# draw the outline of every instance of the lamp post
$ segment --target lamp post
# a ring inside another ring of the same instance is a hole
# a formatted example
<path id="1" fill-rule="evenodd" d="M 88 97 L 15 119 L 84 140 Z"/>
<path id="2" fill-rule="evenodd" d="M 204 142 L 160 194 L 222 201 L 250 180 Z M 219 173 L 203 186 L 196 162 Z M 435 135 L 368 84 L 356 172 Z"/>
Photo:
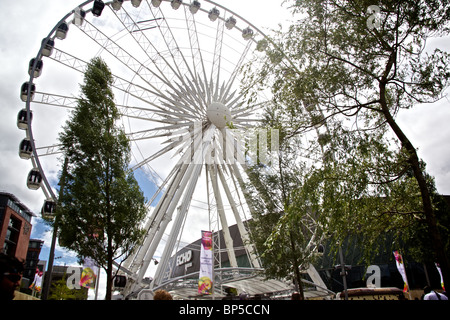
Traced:
<path id="1" fill-rule="evenodd" d="M 50 288 L 52 276 L 55 250 L 57 236 L 58 230 L 58 213 L 55 218 L 53 229 L 53 234 L 49 257 L 49 262 L 45 276 L 46 278 L 44 282 L 44 287 L 42 291 L 42 300 L 47 300 Z M 65 158 L 63 169 L 59 184 L 60 186 L 59 196 L 58 199 L 61 199 L 64 191 L 65 177 L 67 172 L 68 160 L 69 159 Z"/>
<path id="2" fill-rule="evenodd" d="M 347 271 L 351 269 L 351 266 L 349 265 L 345 265 L 342 251 L 342 246 L 339 246 L 340 265 L 338 266 L 337 267 L 341 269 L 341 271 L 340 275 L 341 275 L 343 279 L 343 283 L 344 289 L 345 300 L 348 300 L 347 281 L 346 279 Z"/>

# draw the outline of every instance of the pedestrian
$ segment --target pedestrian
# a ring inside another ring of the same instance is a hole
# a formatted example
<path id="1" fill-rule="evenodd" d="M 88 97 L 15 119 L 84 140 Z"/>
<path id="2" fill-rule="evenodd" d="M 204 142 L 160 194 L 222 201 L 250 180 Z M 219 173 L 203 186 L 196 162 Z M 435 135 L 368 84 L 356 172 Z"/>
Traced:
<path id="1" fill-rule="evenodd" d="M 24 263 L 17 259 L 17 258 L 6 255 L 7 254 L 0 253 L 0 300 L 13 300 L 15 296 L 15 291 L 17 287 L 19 287 L 21 280 L 24 268 Z"/>
<path id="2" fill-rule="evenodd" d="M 428 286 L 424 287 L 424 293 L 423 300 L 448 300 L 447 296 L 443 294 L 441 294 L 433 290 Z"/>
<path id="3" fill-rule="evenodd" d="M 160 289 L 159 289 L 155 291 L 154 295 L 153 300 L 173 300 L 173 299 L 170 293 L 164 290 Z"/>
<path id="4" fill-rule="evenodd" d="M 302 298 L 299 292 L 293 292 L 291 298 L 291 300 L 302 300 Z"/>
<path id="5" fill-rule="evenodd" d="M 239 296 L 239 300 L 248 300 L 248 294 L 244 291 L 242 292 L 241 292 Z"/>

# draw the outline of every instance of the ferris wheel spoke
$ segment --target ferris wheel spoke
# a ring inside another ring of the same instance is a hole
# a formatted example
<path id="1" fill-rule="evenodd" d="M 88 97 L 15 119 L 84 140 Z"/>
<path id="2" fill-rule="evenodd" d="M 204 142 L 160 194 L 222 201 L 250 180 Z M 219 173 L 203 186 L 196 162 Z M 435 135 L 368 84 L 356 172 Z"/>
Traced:
<path id="1" fill-rule="evenodd" d="M 160 106 L 160 105 L 155 102 L 159 94 L 157 88 L 153 88 L 156 90 L 150 90 L 149 88 L 136 84 L 121 77 L 113 74 L 114 81 L 113 82 L 113 87 L 130 95 L 163 111 L 167 111 Z M 81 59 L 63 51 L 55 48 L 56 53 L 49 58 L 63 65 L 81 73 L 85 71 L 88 63 Z"/>
<path id="2" fill-rule="evenodd" d="M 147 121 L 157 122 L 162 123 L 166 123 L 170 120 L 161 118 L 168 112 L 155 109 L 143 108 L 144 107 L 126 106 L 117 104 L 116 106 L 119 110 L 119 114 L 125 117 Z M 74 109 L 78 107 L 79 98 L 65 96 L 51 93 L 41 92 L 36 92 L 34 98 L 33 103 L 48 105 L 50 106 L 63 108 Z M 162 119 L 157 119 L 158 116 Z"/>
<path id="3" fill-rule="evenodd" d="M 241 55 L 237 63 L 236 64 L 234 69 L 228 81 L 225 86 L 225 89 L 222 95 L 220 100 L 224 99 L 229 93 L 235 81 L 236 77 L 239 73 L 246 56 L 247 56 L 252 43 L 251 41 L 248 41 L 246 46 Z"/>
<path id="4" fill-rule="evenodd" d="M 242 118 L 253 114 L 255 110 L 261 109 L 264 105 L 264 104 L 268 103 L 267 101 L 263 101 L 252 105 L 245 105 L 244 103 L 240 103 L 238 107 L 238 108 L 235 109 L 231 111 L 233 118 L 237 117 Z"/>
<path id="5" fill-rule="evenodd" d="M 192 99 L 190 95 L 187 91 L 180 88 L 180 90 L 176 89 L 175 88 L 174 92 L 167 91 L 165 95 L 161 94 L 160 96 L 166 101 L 161 101 L 162 105 L 164 105 L 167 109 L 171 109 L 178 113 L 180 118 L 188 118 L 200 120 L 199 115 L 198 108 L 195 109 L 191 108 L 191 105 L 195 106 L 196 102 Z"/>
<path id="6" fill-rule="evenodd" d="M 155 77 L 166 84 L 170 86 L 170 80 L 165 77 L 163 73 L 156 73 L 144 65 L 132 55 L 123 48 L 116 42 L 102 32 L 95 26 L 88 22 L 87 22 L 78 28 L 94 41 L 102 48 L 109 53 L 118 61 L 131 71 L 134 75 L 139 77 L 149 87 L 148 91 L 153 93 L 158 91 L 160 89 L 153 85 Z"/>
<path id="7" fill-rule="evenodd" d="M 63 152 L 62 149 L 62 145 L 60 144 L 57 144 L 50 146 L 36 147 L 36 150 L 39 157 L 42 157 L 52 155 L 60 154 Z"/>
<path id="8" fill-rule="evenodd" d="M 171 133 L 170 132 L 166 130 L 162 130 L 158 128 L 159 129 L 151 129 L 134 132 L 128 133 L 125 135 L 127 136 L 129 140 L 134 142 L 136 141 L 167 137 L 171 135 Z"/>
<path id="9" fill-rule="evenodd" d="M 148 103 L 155 105 L 155 100 L 159 97 L 166 98 L 160 94 L 160 88 L 156 87 L 153 85 L 155 78 L 160 83 L 175 90 L 172 84 L 172 81 L 165 76 L 167 72 L 164 70 L 159 69 L 158 64 L 153 61 L 155 59 L 149 59 L 154 62 L 153 66 L 160 72 L 157 73 L 153 71 L 136 59 L 117 43 L 103 33 L 92 24 L 86 23 L 80 29 L 89 37 L 123 64 L 137 76 L 146 83 L 147 89 L 141 86 L 133 85 L 126 86 L 130 83 L 129 82 L 116 76 L 117 84 L 123 91 L 128 86 L 130 92 L 139 98 L 143 99 Z M 180 74 L 179 69 L 175 70 L 171 68 L 177 77 L 183 82 L 183 78 Z M 164 66 L 172 67 L 169 63 L 165 60 Z M 140 45 L 137 38 L 133 36 L 133 39 Z M 151 93 L 154 97 L 148 95 L 147 93 Z M 163 56 L 158 52 L 159 57 Z M 128 26 L 123 22 L 125 27 Z M 130 31 L 132 35 L 135 33 Z"/>
<path id="10" fill-rule="evenodd" d="M 206 77 L 206 73 L 202 55 L 200 48 L 197 30 L 197 26 L 194 14 L 190 10 L 187 5 L 184 8 L 185 12 L 186 24 L 189 35 L 190 46 L 192 55 L 193 63 L 193 68 L 194 78 L 198 80 L 200 70 L 202 72 L 204 77 Z"/>
<path id="11" fill-rule="evenodd" d="M 160 33 L 162 37 L 164 43 L 168 51 L 173 62 L 173 66 L 176 70 L 175 71 L 175 75 L 181 83 L 185 85 L 185 74 L 189 74 L 191 78 L 195 78 L 191 68 L 186 59 L 175 37 L 166 17 L 165 16 L 160 7 L 153 7 L 147 2 L 149 8 L 152 14 L 154 19 L 158 19 L 157 29 Z M 158 50 L 160 52 L 162 51 Z"/>
<path id="12" fill-rule="evenodd" d="M 36 92 L 33 101 L 33 103 L 44 104 L 52 106 L 62 107 L 65 108 L 74 109 L 76 108 L 78 103 L 78 99 L 77 98 L 60 95 L 42 92 Z"/>
<path id="13" fill-rule="evenodd" d="M 255 253 L 256 251 L 254 247 L 251 243 L 248 232 L 244 225 L 239 211 L 231 191 L 229 187 L 222 169 L 219 166 L 217 169 L 221 183 L 227 197 L 228 202 L 230 205 L 233 213 L 240 233 L 243 241 L 244 247 L 247 253 L 250 258 L 251 265 L 254 267 L 259 268 L 260 266 L 258 259 Z M 240 197 L 239 199 L 240 206 L 242 209 L 242 203 L 240 203 Z"/>
<path id="14" fill-rule="evenodd" d="M 216 102 L 219 98 L 218 96 L 220 77 L 221 64 L 222 54 L 222 49 L 224 29 L 225 23 L 222 19 L 218 19 L 216 34 L 213 62 L 210 81 L 211 85 L 211 95 Z"/>
<path id="15" fill-rule="evenodd" d="M 159 21 L 163 18 L 157 18 L 141 21 L 137 21 L 123 8 L 119 11 L 112 10 L 118 19 L 131 36 L 136 44 L 140 47 L 142 51 L 152 63 L 152 69 L 154 68 L 159 72 L 157 73 L 153 72 L 149 67 L 142 65 L 141 69 L 149 83 L 153 81 L 155 77 L 167 85 L 170 85 L 171 81 L 166 75 L 169 74 L 176 74 L 176 72 L 171 65 L 152 42 L 144 31 L 157 28 Z M 134 16 L 139 17 L 142 10 Z M 145 23 L 145 27 L 143 28 L 139 26 Z M 163 63 L 157 63 L 158 60 L 162 60 Z M 167 73 L 169 68 L 171 72 Z M 144 9 L 144 6 L 139 7 Z"/>

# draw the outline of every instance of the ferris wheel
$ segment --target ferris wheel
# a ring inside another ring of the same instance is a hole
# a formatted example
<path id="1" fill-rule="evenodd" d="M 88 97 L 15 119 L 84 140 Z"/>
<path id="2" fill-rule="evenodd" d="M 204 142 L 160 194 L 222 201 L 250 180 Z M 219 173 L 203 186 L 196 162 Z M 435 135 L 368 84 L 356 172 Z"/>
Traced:
<path id="1" fill-rule="evenodd" d="M 90 0 L 83 3 L 63 17 L 43 40 L 38 55 L 29 62 L 29 80 L 21 86 L 20 96 L 26 107 L 18 113 L 17 125 L 27 133 L 19 147 L 20 158 L 31 160 L 32 166 L 26 185 L 33 190 L 42 189 L 45 199 L 41 215 L 51 218 L 56 208 L 57 198 L 55 191 L 61 164 L 58 134 L 72 110 L 77 107 L 77 99 L 84 72 L 90 59 L 99 55 L 107 63 L 114 77 L 113 87 L 116 103 L 121 115 L 121 123 L 131 143 L 132 156 L 131 169 L 142 177 L 140 184 L 154 187 L 154 192 L 148 202 L 149 214 L 147 221 L 142 223 L 146 231 L 145 241 L 121 266 L 130 279 L 125 289 L 129 295 L 145 287 L 144 280 L 151 261 L 158 257 L 159 261 L 151 287 L 157 287 L 169 282 L 171 271 L 174 267 L 173 253 L 190 240 L 185 236 L 195 234 L 195 238 L 199 238 L 201 230 L 223 230 L 223 244 L 214 243 L 228 256 L 229 267 L 239 269 L 229 225 L 236 223 L 250 268 L 259 269 L 261 265 L 244 222 L 252 215 L 244 196 L 245 166 L 249 156 L 244 150 L 247 143 L 254 152 L 266 146 L 267 133 L 250 131 L 261 122 L 262 110 L 271 100 L 262 94 L 248 99 L 240 86 L 243 65 L 264 52 L 265 45 L 272 45 L 260 30 L 242 17 L 221 5 L 209 0 L 186 2 L 179 0 L 116 0 L 112 1 Z M 272 132 L 270 146 L 275 146 L 276 132 Z M 218 253 L 216 257 L 219 266 L 222 254 Z"/>

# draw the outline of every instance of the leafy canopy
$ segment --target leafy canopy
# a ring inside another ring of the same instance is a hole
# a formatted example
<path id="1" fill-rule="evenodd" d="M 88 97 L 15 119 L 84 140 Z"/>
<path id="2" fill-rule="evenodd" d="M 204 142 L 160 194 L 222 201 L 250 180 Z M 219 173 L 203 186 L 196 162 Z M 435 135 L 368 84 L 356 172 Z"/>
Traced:
<path id="1" fill-rule="evenodd" d="M 67 166 L 61 177 L 61 186 L 63 192 L 59 214 L 60 242 L 65 246 L 77 252 L 80 258 L 91 257 L 108 272 L 112 272 L 112 260 L 120 258 L 125 258 L 142 239 L 143 231 L 140 224 L 146 214 L 145 199 L 133 174 L 128 168 L 130 157 L 130 144 L 123 130 L 115 124 L 120 115 L 114 101 L 112 89 L 113 77 L 107 65 L 99 58 L 94 58 L 88 65 L 85 75 L 84 82 L 81 86 L 82 97 L 78 101 L 78 105 L 65 125 L 60 135 Z"/>

